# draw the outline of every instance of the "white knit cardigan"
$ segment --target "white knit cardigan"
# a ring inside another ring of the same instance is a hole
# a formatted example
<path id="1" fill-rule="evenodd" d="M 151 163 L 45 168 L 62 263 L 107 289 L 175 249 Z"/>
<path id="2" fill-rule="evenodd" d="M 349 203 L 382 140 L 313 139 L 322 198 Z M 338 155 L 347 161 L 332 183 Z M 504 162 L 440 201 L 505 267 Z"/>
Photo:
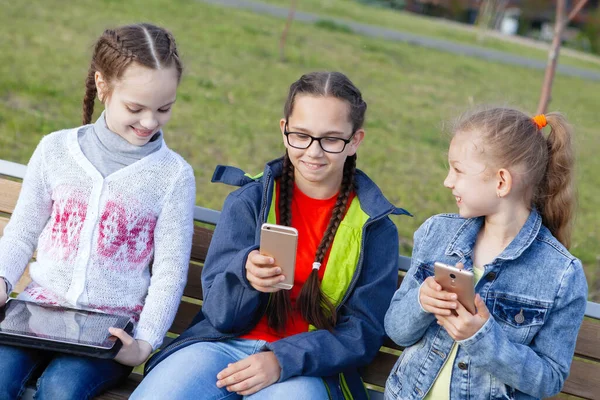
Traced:
<path id="1" fill-rule="evenodd" d="M 195 200 L 195 181 L 192 168 L 163 142 L 159 150 L 104 178 L 82 153 L 77 137 L 79 128 L 52 133 L 43 138 L 31 158 L 16 207 L 0 241 L 0 274 L 14 286 L 23 273 L 37 246 L 37 259 L 30 267 L 31 284 L 18 296 L 24 300 L 88 309 L 129 316 L 137 323 L 133 337 L 149 342 L 156 350 L 173 321 L 186 282 L 193 230 L 193 211 Z"/>

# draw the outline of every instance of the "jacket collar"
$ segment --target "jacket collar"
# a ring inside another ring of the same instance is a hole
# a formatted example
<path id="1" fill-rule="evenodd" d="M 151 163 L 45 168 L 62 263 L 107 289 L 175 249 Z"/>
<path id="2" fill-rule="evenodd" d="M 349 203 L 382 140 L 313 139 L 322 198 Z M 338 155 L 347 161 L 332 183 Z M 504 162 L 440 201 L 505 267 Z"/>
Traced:
<path id="1" fill-rule="evenodd" d="M 394 206 L 385 198 L 381 191 L 373 181 L 364 173 L 357 169 L 356 176 L 356 193 L 363 211 L 373 219 L 388 214 L 413 216 L 408 211 Z M 262 174 L 253 177 L 245 173 L 240 168 L 218 165 L 213 175 L 212 182 L 219 182 L 237 186 L 241 186 L 259 179 L 263 181 L 263 187 L 268 188 L 269 193 L 272 191 L 273 181 L 282 174 L 283 164 L 283 158 L 278 158 L 267 163 Z M 268 196 L 265 200 L 270 201 L 270 196 Z"/>
<path id="2" fill-rule="evenodd" d="M 517 258 L 530 246 L 537 236 L 540 230 L 542 223 L 542 218 L 536 209 L 532 209 L 525 223 L 517 235 L 496 259 L 513 260 Z M 457 255 L 463 258 L 470 255 L 473 251 L 477 236 L 484 222 L 484 217 L 470 218 L 464 222 L 452 239 L 446 250 L 446 255 Z"/>

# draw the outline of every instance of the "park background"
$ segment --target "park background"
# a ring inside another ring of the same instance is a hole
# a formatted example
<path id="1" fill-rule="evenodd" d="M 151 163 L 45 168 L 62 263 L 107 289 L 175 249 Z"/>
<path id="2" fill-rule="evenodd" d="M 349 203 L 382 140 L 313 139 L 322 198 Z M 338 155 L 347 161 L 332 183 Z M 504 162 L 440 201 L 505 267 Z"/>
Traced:
<path id="1" fill-rule="evenodd" d="M 219 209 L 231 187 L 209 183 L 216 164 L 235 165 L 252 174 L 261 172 L 265 162 L 284 154 L 279 121 L 289 85 L 304 73 L 315 70 L 337 70 L 346 73 L 361 90 L 368 105 L 365 140 L 359 152 L 358 166 L 373 178 L 391 202 L 412 212 L 415 218 L 394 217 L 401 237 L 401 254 L 410 255 L 413 231 L 430 215 L 456 211 L 454 197 L 441 185 L 447 171 L 448 129 L 455 117 L 475 104 L 513 105 L 533 114 L 538 104 L 544 70 L 514 65 L 507 61 L 510 54 L 543 62 L 547 56 L 544 46 L 526 46 L 494 36 L 478 42 L 476 30 L 457 24 L 398 11 L 370 6 L 353 0 L 297 0 L 298 15 L 305 11 L 314 17 L 310 22 L 294 21 L 288 34 L 283 60 L 278 47 L 286 19 L 256 11 L 256 3 L 239 2 L 247 7 L 232 7 L 232 1 L 164 0 L 79 0 L 75 2 L 55 0 L 0 1 L 0 159 L 26 164 L 42 136 L 56 130 L 80 125 L 84 82 L 95 41 L 104 29 L 127 23 L 152 22 L 173 31 L 185 69 L 173 115 L 165 130 L 165 141 L 194 167 L 197 186 L 196 205 Z M 600 301 L 600 139 L 600 59 L 564 52 L 558 64 L 590 73 L 586 79 L 559 72 L 556 76 L 549 110 L 564 112 L 576 128 L 576 171 L 579 202 L 571 252 L 583 261 L 588 279 L 590 300 Z M 494 61 L 357 33 L 356 23 L 502 52 L 507 60 Z M 288 0 L 265 0 L 277 14 L 287 15 Z M 97 101 L 95 119 L 103 108 Z"/>

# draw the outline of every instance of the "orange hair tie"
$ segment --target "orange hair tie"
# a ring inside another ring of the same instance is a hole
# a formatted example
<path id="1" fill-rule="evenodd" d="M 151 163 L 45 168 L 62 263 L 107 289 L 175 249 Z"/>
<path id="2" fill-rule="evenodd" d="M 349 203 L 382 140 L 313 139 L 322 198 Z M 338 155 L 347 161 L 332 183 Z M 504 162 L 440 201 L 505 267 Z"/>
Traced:
<path id="1" fill-rule="evenodd" d="M 547 120 L 545 115 L 544 114 L 540 114 L 538 115 L 537 115 L 532 118 L 533 122 L 537 125 L 538 129 L 541 129 L 547 125 Z"/>

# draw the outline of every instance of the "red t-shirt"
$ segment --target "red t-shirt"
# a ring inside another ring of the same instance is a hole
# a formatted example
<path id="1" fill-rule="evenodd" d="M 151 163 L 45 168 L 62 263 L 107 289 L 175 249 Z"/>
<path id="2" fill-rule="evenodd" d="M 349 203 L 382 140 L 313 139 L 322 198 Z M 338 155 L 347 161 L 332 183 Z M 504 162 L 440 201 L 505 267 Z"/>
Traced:
<path id="1" fill-rule="evenodd" d="M 291 226 L 298 230 L 298 241 L 294 281 L 294 285 L 290 291 L 293 312 L 288 317 L 284 332 L 276 332 L 268 326 L 266 313 L 252 330 L 240 338 L 247 339 L 258 339 L 272 342 L 291 335 L 308 331 L 308 322 L 303 319 L 300 313 L 295 307 L 296 301 L 303 285 L 312 271 L 312 267 L 317 249 L 326 230 L 332 214 L 337 198 L 337 194 L 328 199 L 313 199 L 303 193 L 294 185 L 291 210 L 292 214 Z M 323 278 L 330 250 L 328 249 L 319 271 L 319 280 Z M 276 194 L 276 215 L 279 222 L 279 190 Z M 353 200 L 352 194 L 349 201 Z"/>

